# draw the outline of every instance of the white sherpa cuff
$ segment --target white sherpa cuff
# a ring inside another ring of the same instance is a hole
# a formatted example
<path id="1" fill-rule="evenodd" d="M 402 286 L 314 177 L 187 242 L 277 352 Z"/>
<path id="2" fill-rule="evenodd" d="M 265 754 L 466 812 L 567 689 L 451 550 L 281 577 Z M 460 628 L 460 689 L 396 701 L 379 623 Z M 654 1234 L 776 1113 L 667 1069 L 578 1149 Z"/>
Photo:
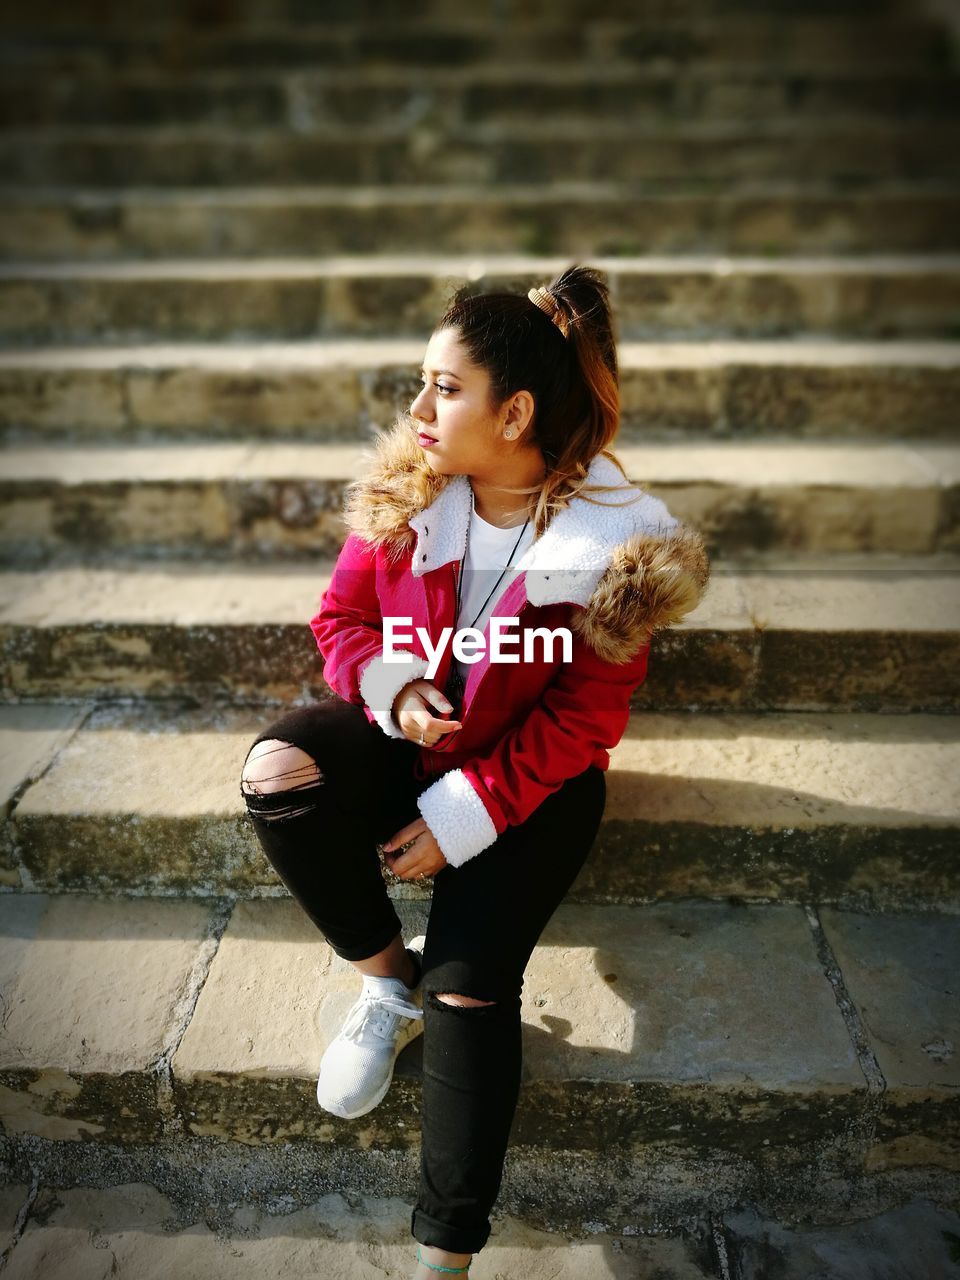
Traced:
<path id="1" fill-rule="evenodd" d="M 497 839 L 498 831 L 481 799 L 460 768 L 452 769 L 440 777 L 420 794 L 417 800 L 419 810 L 449 864 L 458 867 L 485 849 Z"/>
<path id="2" fill-rule="evenodd" d="M 394 653 L 402 656 L 405 660 L 387 663 L 382 654 L 375 656 L 365 667 L 360 678 L 359 687 L 364 703 L 368 706 L 384 733 L 393 738 L 405 738 L 404 734 L 394 720 L 392 714 L 393 701 L 403 686 L 410 681 L 425 676 L 429 665 L 426 659 L 408 651 L 393 649 Z"/>

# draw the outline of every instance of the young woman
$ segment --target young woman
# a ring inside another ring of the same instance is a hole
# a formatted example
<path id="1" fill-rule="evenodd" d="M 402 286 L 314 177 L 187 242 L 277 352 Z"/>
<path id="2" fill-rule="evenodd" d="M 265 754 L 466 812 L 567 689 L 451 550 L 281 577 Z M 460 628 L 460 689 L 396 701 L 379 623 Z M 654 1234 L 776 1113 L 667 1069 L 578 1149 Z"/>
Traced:
<path id="1" fill-rule="evenodd" d="M 334 698 L 285 713 L 254 740 L 242 771 L 241 792 L 266 857 L 335 951 L 364 975 L 361 995 L 321 1060 L 317 1101 L 332 1114 L 353 1119 L 376 1107 L 388 1090 L 398 1052 L 423 1030 L 421 1183 L 410 1229 L 418 1244 L 415 1277 L 465 1273 L 487 1238 L 520 1089 L 522 977 L 537 940 L 586 861 L 602 818 L 609 753 L 627 726 L 631 695 L 645 677 L 652 632 L 676 623 L 699 603 L 710 570 L 700 535 L 670 514 L 663 502 L 630 483 L 609 447 L 619 423 L 618 367 L 608 291 L 597 271 L 572 265 L 545 287 L 514 295 L 457 293 L 426 346 L 420 395 L 378 441 L 372 466 L 348 488 L 345 512 L 349 533 L 311 626 Z M 400 880 L 433 880 L 427 932 L 404 946 L 400 921 L 384 881 L 378 850 Z"/>

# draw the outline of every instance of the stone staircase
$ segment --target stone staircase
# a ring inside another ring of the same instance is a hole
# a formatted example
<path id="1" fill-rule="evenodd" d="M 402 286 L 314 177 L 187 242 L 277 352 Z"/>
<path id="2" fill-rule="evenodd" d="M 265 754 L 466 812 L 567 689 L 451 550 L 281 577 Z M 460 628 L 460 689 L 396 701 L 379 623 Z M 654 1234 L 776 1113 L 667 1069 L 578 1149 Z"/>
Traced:
<path id="1" fill-rule="evenodd" d="M 114 1221 L 156 1223 L 142 1247 L 110 1245 L 132 1274 L 236 1275 L 237 1249 L 177 1272 L 170 1224 L 255 1233 L 246 1210 L 274 1223 L 324 1205 L 306 1235 L 342 1242 L 297 1264 L 333 1278 L 406 1273 L 418 1153 L 420 1040 L 404 1051 L 386 1101 L 359 1121 L 339 1121 L 315 1105 L 318 1059 L 356 995 L 357 979 L 294 905 L 259 850 L 238 794 L 248 743 L 280 708 L 330 696 L 308 625 L 343 537 L 341 498 L 375 432 L 412 400 L 427 336 L 453 286 L 524 289 L 579 259 L 608 274 L 619 328 L 624 422 L 617 448 L 630 474 L 703 532 L 713 563 L 708 595 L 682 626 L 657 637 L 627 733 L 612 757 L 605 817 L 592 857 L 535 949 L 524 983 L 524 1079 L 492 1241 L 474 1266 L 479 1275 L 642 1276 L 809 1280 L 815 1263 L 786 1244 L 783 1224 L 827 1227 L 932 1205 L 892 1275 L 958 1275 L 960 1231 L 960 731 L 960 111 L 960 60 L 944 24 L 894 3 L 750 4 L 750 0 L 506 0 L 459 9 L 440 0 L 299 2 L 12 3 L 0 54 L 0 633 L 2 637 L 0 892 L 0 1269 L 14 1276 L 73 1277 L 72 1233 L 99 1214 L 96 1197 L 136 1194 Z M 408 937 L 426 927 L 431 890 L 388 877 Z M 394 1206 L 359 1224 L 361 1206 Z"/>

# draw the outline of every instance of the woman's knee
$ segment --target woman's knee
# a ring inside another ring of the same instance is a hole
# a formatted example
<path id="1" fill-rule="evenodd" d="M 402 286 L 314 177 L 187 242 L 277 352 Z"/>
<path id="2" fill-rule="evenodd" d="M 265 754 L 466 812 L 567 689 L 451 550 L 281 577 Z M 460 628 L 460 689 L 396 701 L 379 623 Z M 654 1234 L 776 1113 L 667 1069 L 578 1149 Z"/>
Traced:
<path id="1" fill-rule="evenodd" d="M 299 816 L 315 809 L 319 788 L 325 785 L 325 778 L 316 761 L 306 751 L 282 739 L 269 738 L 258 741 L 250 749 L 241 772 L 241 793 L 250 812 L 271 821 Z M 290 792 L 297 792 L 296 799 L 285 799 Z"/>
<path id="2" fill-rule="evenodd" d="M 482 1008 L 504 1003 L 509 1004 L 518 999 L 523 983 L 521 975 L 518 988 L 514 979 L 501 972 L 484 957 L 478 955 L 470 957 L 460 955 L 439 961 L 428 957 L 422 972 L 423 991 L 433 1002 L 440 1001 L 445 1007 Z"/>
<path id="3" fill-rule="evenodd" d="M 245 791 L 251 794 L 266 794 L 313 785 L 321 781 L 323 776 L 316 761 L 304 750 L 283 739 L 263 739 L 254 744 L 248 754 L 243 767 L 241 780 Z"/>

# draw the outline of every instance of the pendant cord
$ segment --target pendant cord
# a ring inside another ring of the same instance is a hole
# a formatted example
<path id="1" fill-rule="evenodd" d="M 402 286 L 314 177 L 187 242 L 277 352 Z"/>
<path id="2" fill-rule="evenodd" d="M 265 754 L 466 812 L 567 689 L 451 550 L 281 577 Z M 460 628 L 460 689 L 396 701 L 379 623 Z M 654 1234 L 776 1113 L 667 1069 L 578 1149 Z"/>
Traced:
<path id="1" fill-rule="evenodd" d="M 481 614 L 509 568 L 525 531 L 530 521 L 529 516 L 521 530 L 507 563 L 501 572 L 496 582 L 481 606 L 470 625 L 472 627 Z M 468 527 L 467 545 L 458 579 L 456 610 L 454 624 L 457 625 L 460 609 L 463 574 L 469 543 L 469 529 Z"/>
<path id="2" fill-rule="evenodd" d="M 464 687 L 462 677 L 456 662 L 451 661 L 447 683 L 444 691 L 453 704 L 458 704 L 462 698 Z M 481 606 L 470 625 L 475 624 L 510 567 L 525 531 L 530 522 L 528 517 L 519 535 L 508 560 L 493 587 Z M 464 571 L 468 551 L 470 530 L 468 524 L 467 539 L 458 576 L 456 606 L 454 620 L 455 627 L 459 619 Z M 472 512 L 476 511 L 472 502 Z"/>

